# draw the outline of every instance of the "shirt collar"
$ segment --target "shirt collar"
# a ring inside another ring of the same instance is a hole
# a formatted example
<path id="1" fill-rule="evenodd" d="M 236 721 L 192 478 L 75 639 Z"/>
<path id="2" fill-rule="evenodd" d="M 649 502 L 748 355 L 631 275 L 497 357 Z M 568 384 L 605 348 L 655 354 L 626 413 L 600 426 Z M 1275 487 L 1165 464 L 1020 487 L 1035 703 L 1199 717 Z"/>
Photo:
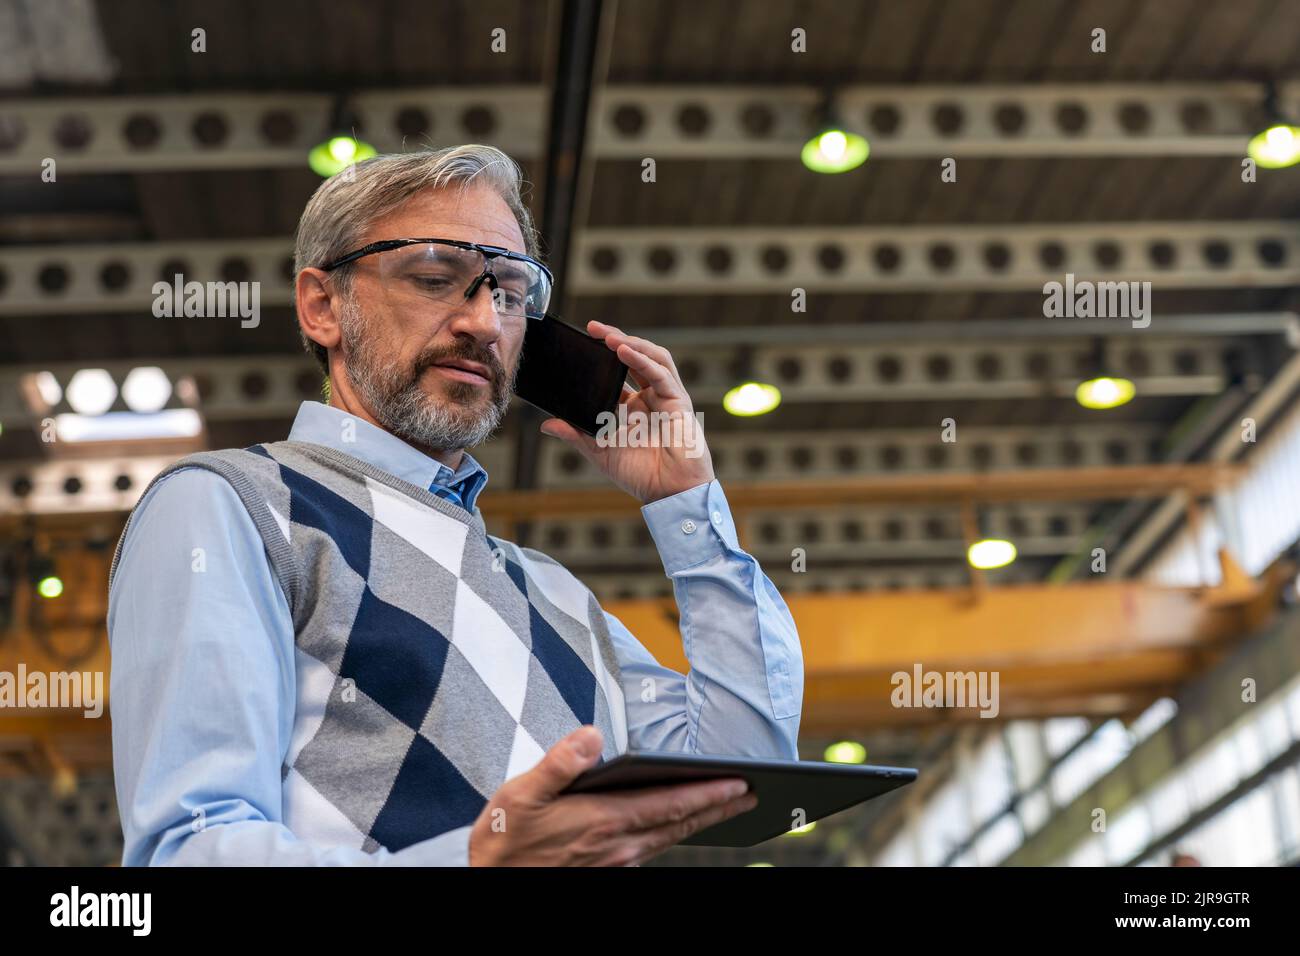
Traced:
<path id="1" fill-rule="evenodd" d="M 412 484 L 429 489 L 436 484 L 445 487 L 459 487 L 460 496 L 469 512 L 474 512 L 477 496 L 488 480 L 487 472 L 468 452 L 464 452 L 459 467 L 454 470 L 381 428 L 342 410 L 319 402 L 307 400 L 302 402 L 290 431 L 289 439 L 324 445 L 364 461 Z"/>

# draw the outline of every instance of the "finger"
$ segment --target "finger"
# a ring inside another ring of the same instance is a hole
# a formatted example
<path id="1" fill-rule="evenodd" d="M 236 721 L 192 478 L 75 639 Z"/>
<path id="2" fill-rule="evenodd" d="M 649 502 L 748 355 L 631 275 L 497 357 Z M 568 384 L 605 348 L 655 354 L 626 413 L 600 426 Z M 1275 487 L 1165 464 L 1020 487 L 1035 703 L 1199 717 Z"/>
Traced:
<path id="1" fill-rule="evenodd" d="M 758 797 L 752 793 L 747 793 L 724 804 L 701 811 L 682 821 L 671 823 L 649 830 L 638 833 L 635 840 L 636 850 L 632 865 L 638 865 L 658 855 L 692 835 L 740 814 L 748 812 L 758 805 Z"/>
<path id="2" fill-rule="evenodd" d="M 615 811 L 625 822 L 627 831 L 643 830 L 684 819 L 695 813 L 726 802 L 743 794 L 746 781 L 738 778 L 725 778 L 694 783 L 667 785 L 605 795 L 612 801 Z"/>
<path id="3" fill-rule="evenodd" d="M 672 371 L 675 376 L 677 372 L 675 362 L 669 350 L 641 337 L 623 334 L 624 342 L 637 350 L 649 356 Z"/>
<path id="4" fill-rule="evenodd" d="M 685 398 L 684 388 L 674 374 L 667 368 L 656 360 L 624 343 L 619 346 L 617 352 L 619 358 L 638 376 L 638 380 L 653 386 L 657 395 L 663 398 Z"/>
<path id="5" fill-rule="evenodd" d="M 603 745 L 603 735 L 599 729 L 591 725 L 584 725 L 563 738 L 553 746 L 533 769 L 515 778 L 521 796 L 539 802 L 544 802 L 556 798 L 569 784 L 598 761 Z"/>
<path id="6" fill-rule="evenodd" d="M 615 348 L 621 344 L 628 344 L 636 350 L 649 356 L 672 371 L 676 377 L 677 372 L 672 355 L 667 349 L 654 343 L 647 339 L 625 333 L 617 327 L 594 321 L 590 325 L 596 326 L 600 331 L 601 337 L 605 339 L 607 344 Z"/>

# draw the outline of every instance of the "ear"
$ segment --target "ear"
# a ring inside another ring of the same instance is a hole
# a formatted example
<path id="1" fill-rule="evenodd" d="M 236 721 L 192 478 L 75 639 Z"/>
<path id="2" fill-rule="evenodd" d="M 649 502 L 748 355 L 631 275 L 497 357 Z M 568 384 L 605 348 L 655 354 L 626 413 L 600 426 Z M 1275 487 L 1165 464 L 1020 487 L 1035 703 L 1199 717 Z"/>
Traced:
<path id="1" fill-rule="evenodd" d="M 328 273 L 316 268 L 305 268 L 298 274 L 295 285 L 295 295 L 297 318 L 302 329 L 308 338 L 327 349 L 336 349 L 341 339 L 341 330 L 334 304 L 334 295 L 326 281 Z"/>

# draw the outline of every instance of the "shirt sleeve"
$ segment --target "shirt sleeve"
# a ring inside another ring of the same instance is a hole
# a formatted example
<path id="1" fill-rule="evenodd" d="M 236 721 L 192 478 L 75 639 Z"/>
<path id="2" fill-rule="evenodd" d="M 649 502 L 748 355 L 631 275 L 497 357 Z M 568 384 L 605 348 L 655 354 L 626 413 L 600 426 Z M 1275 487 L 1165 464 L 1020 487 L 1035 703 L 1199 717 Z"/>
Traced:
<path id="1" fill-rule="evenodd" d="M 629 749 L 798 759 L 797 739 L 803 691 L 803 659 L 795 622 L 779 592 L 753 557 L 740 548 L 732 515 L 720 484 L 716 480 L 643 506 L 642 513 L 674 589 L 684 650 L 691 668 L 686 676 L 661 665 L 613 614 L 605 613 L 619 660 L 627 709 Z"/>
<path id="2" fill-rule="evenodd" d="M 112 658 L 110 689 L 115 782 L 124 835 L 123 865 L 468 865 L 469 826 L 460 828 L 394 853 L 315 844 L 297 838 L 284 823 L 280 770 L 292 736 L 296 688 L 294 632 L 290 610 L 260 536 L 236 492 L 223 477 L 204 469 L 183 468 L 156 483 L 139 503 L 127 530 L 109 596 L 108 627 Z"/>

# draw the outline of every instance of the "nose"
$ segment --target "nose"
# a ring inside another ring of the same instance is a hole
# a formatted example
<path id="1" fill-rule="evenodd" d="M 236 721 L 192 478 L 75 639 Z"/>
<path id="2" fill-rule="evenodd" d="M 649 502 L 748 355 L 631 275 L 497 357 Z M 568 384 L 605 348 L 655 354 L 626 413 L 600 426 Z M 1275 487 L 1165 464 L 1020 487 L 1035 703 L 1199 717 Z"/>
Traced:
<path id="1" fill-rule="evenodd" d="M 453 310 L 451 315 L 452 331 L 469 334 L 481 342 L 489 345 L 500 337 L 502 329 L 500 317 L 494 303 L 493 294 L 497 286 L 497 281 L 491 273 L 485 272 L 475 279 L 467 290 L 465 298 Z"/>

